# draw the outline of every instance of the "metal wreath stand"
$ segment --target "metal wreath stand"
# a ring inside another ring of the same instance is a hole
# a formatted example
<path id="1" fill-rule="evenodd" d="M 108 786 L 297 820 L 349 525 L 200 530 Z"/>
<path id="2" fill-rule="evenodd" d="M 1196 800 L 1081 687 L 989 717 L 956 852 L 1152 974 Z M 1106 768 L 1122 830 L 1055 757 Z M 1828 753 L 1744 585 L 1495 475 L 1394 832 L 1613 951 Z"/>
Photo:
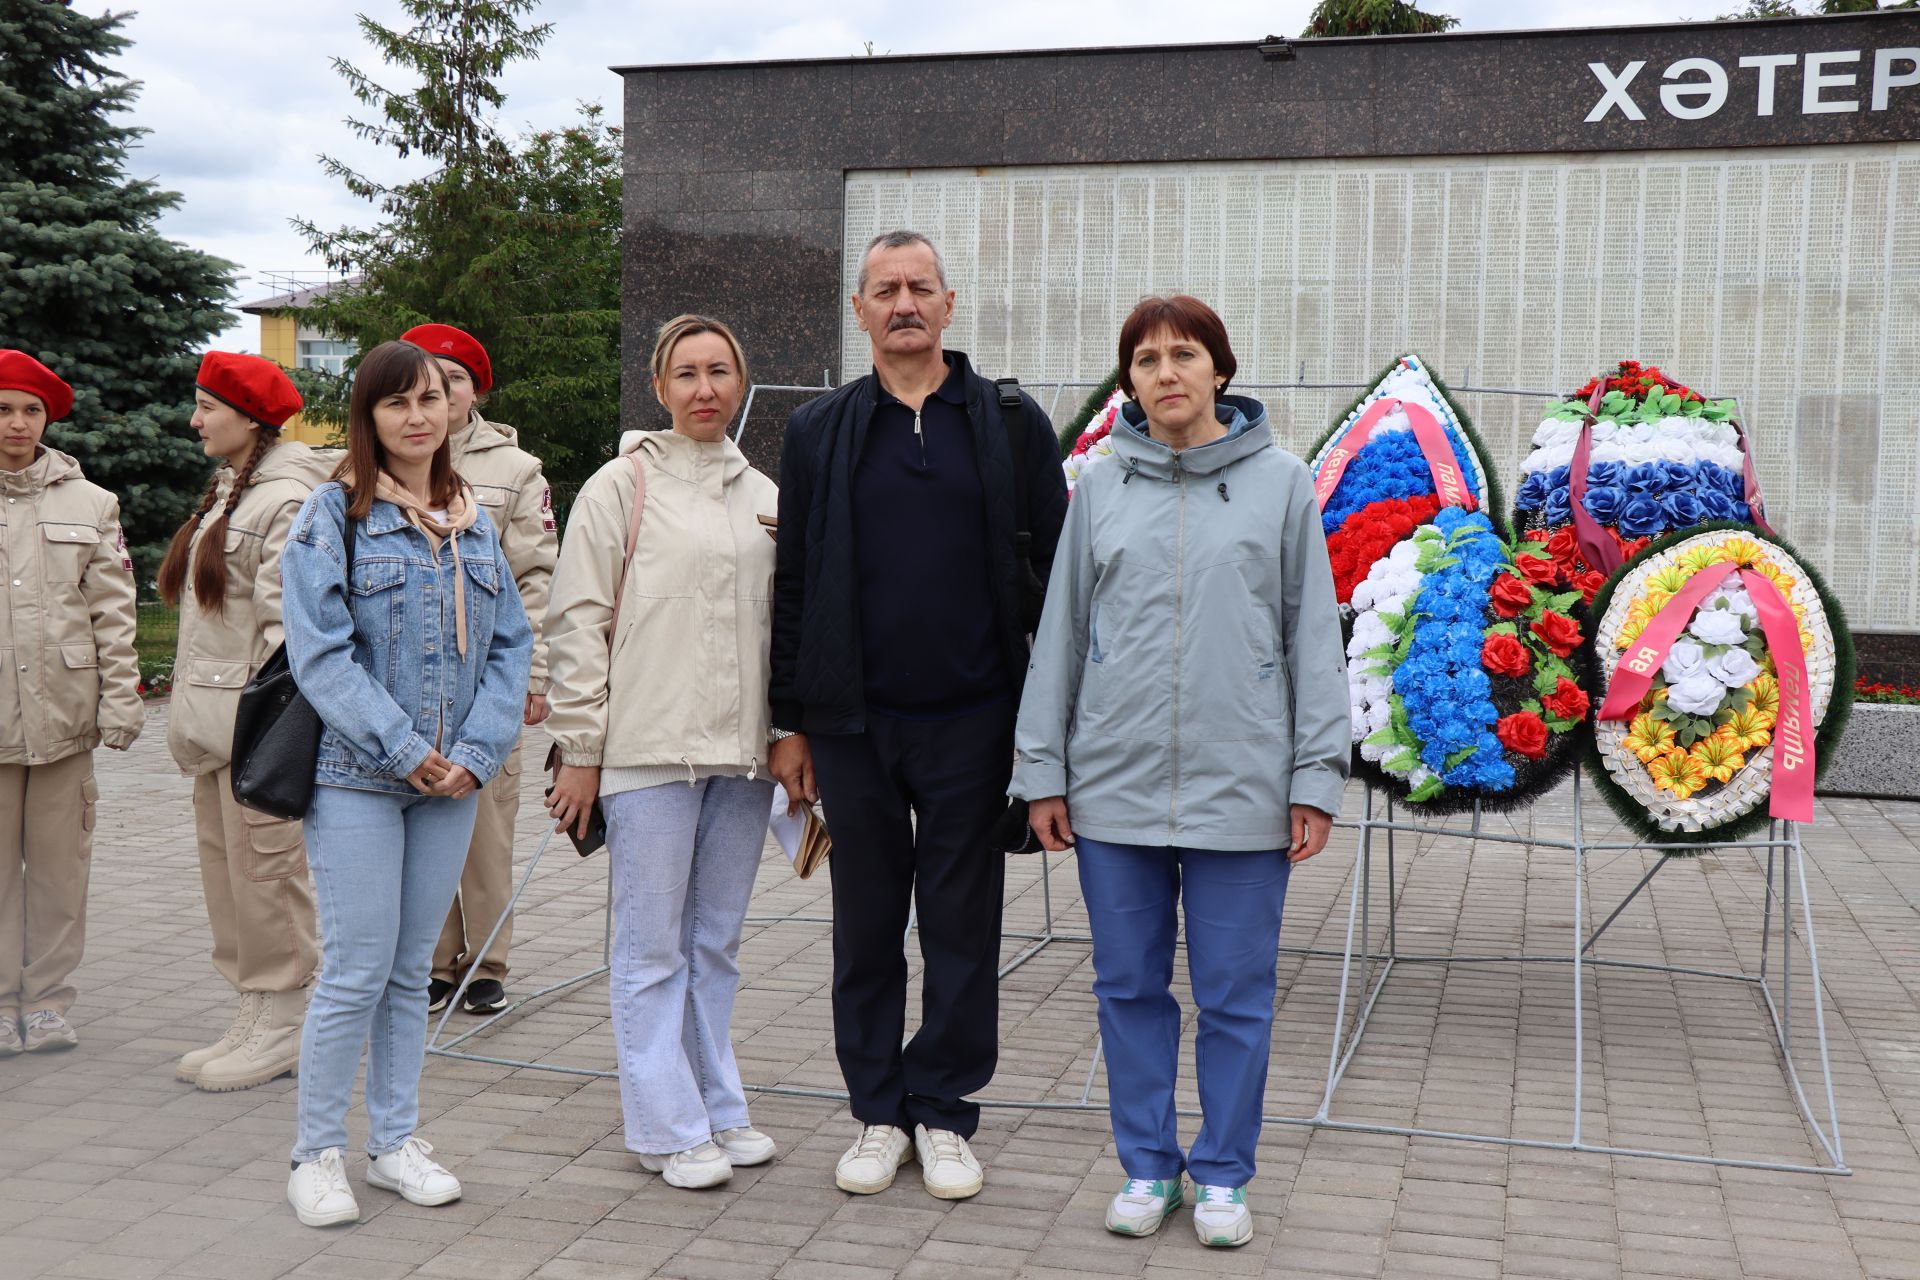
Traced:
<path id="1" fill-rule="evenodd" d="M 1598 941 L 1678 854 L 1673 846 L 1641 841 L 1589 841 L 1584 834 L 1582 771 L 1573 771 L 1571 838 L 1556 839 L 1488 830 L 1477 802 L 1466 827 L 1396 820 L 1392 796 L 1384 796 L 1384 817 L 1376 817 L 1376 788 L 1365 787 L 1362 817 L 1332 824 L 1360 835 L 1348 896 L 1344 944 L 1340 950 L 1280 945 L 1279 954 L 1340 961 L 1339 992 L 1326 1072 L 1318 1107 L 1309 1115 L 1263 1115 L 1263 1123 L 1361 1133 L 1417 1137 L 1803 1174 L 1847 1175 L 1834 1089 L 1816 938 L 1799 823 L 1772 820 L 1766 840 L 1704 841 L 1686 846 L 1687 854 L 1765 852 L 1765 894 L 1760 904 L 1761 954 L 1758 974 L 1601 957 L 1590 954 Z M 1582 1134 L 1585 1073 L 1584 986 L 1589 970 L 1614 969 L 1735 982 L 1757 990 L 1771 1024 L 1775 1047 L 1798 1110 L 1827 1163 L 1741 1158 L 1591 1142 Z M 1342 1119 L 1333 1112 L 1337 1091 L 1358 1050 L 1388 980 L 1398 965 L 1567 964 L 1572 970 L 1573 1081 L 1568 1134 L 1562 1139 L 1478 1133 Z M 1573 926 L 1566 950 L 1558 953 L 1463 954 L 1402 952 L 1399 941 L 1396 836 L 1403 833 L 1571 853 Z M 595 981 L 609 972 L 612 896 L 609 876 L 600 965 L 538 990 L 447 1039 L 446 1026 L 473 976 L 469 969 L 432 1028 L 426 1048 L 434 1056 L 514 1068 L 597 1078 L 617 1078 L 617 1071 L 494 1056 L 462 1048 L 501 1021 L 552 995 Z M 1585 932 L 1587 856 L 1600 853 L 1653 852 L 1662 855 L 1597 927 Z M 1795 1061 L 1792 1031 L 1795 925 L 1806 954 L 1825 1119 L 1818 1117 Z M 1004 979 L 1056 941 L 1091 946 L 1091 934 L 1063 931 L 1056 920 L 1051 890 L 1052 858 L 1044 849 L 1038 854 L 1044 923 L 1039 932 L 1006 932 L 1005 939 L 1026 944 L 997 970 Z M 1035 1111 L 1105 1111 L 1108 1103 L 1093 1096 L 1104 1053 L 1099 1036 L 1077 1101 L 975 1098 L 982 1107 Z M 1376 831 L 1384 834 L 1387 880 L 1385 950 L 1375 950 L 1373 874 Z M 548 828 L 478 954 L 484 954 L 517 906 L 554 838 Z M 744 1083 L 745 1090 L 762 1095 L 845 1102 L 845 1090 Z M 1248 391 L 1370 390 L 1373 383 L 1306 383 L 1250 385 Z M 747 915 L 746 927 L 831 923 L 831 915 Z M 1449 388 L 1457 393 L 1552 398 L 1553 391 L 1464 386 Z M 1095 387 L 1091 382 L 1052 382 L 1055 408 L 1064 390 Z M 825 387 L 757 386 L 752 391 L 819 392 Z M 1779 957 L 1773 959 L 1776 901 Z M 1198 1109 L 1182 1107 L 1179 1116 L 1199 1117 Z"/>

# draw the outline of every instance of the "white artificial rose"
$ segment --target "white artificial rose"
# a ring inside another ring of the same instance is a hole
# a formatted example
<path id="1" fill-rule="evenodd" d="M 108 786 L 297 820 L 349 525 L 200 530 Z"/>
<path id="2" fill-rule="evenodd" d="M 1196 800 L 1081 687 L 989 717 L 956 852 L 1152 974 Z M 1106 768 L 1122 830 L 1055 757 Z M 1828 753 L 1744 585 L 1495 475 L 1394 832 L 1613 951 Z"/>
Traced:
<path id="1" fill-rule="evenodd" d="M 1616 441 L 1619 431 L 1619 424 L 1612 420 L 1602 420 L 1595 423 L 1591 432 L 1591 438 L 1596 447 L 1605 444 Z"/>
<path id="2" fill-rule="evenodd" d="M 1705 669 L 1706 657 L 1703 646 L 1695 641 L 1683 638 L 1674 641 L 1661 668 L 1661 674 L 1670 684 L 1677 683 L 1699 674 Z"/>
<path id="3" fill-rule="evenodd" d="M 1557 447 L 1563 445 L 1570 447 L 1575 444 L 1579 431 L 1579 423 L 1554 419 L 1550 419 L 1542 423 L 1536 432 L 1533 442 L 1536 449 Z"/>
<path id="4" fill-rule="evenodd" d="M 1620 460 L 1623 466 L 1635 466 L 1663 459 L 1662 448 L 1657 444 L 1645 441 L 1634 441 L 1623 444 L 1621 448 Z"/>
<path id="5" fill-rule="evenodd" d="M 1649 444 L 1657 440 L 1659 434 L 1656 424 L 1644 422 L 1637 422 L 1629 424 L 1623 424 L 1620 431 L 1620 438 L 1630 444 Z"/>
<path id="6" fill-rule="evenodd" d="M 1743 648 L 1730 648 L 1725 652 L 1707 661 L 1706 670 L 1726 688 L 1735 689 L 1742 687 L 1761 673 L 1761 665 Z"/>
<path id="7" fill-rule="evenodd" d="M 1555 444 L 1537 448 L 1527 456 L 1523 464 L 1523 472 L 1549 471 L 1557 467 L 1570 465 L 1574 451 L 1574 444 L 1570 442 Z"/>
<path id="8" fill-rule="evenodd" d="M 1685 680 L 1669 686 L 1667 703 L 1677 711 L 1693 716 L 1706 717 L 1717 711 L 1726 693 L 1725 686 L 1713 676 L 1704 671 Z"/>
<path id="9" fill-rule="evenodd" d="M 1745 641 L 1746 633 L 1739 614 L 1723 609 L 1707 609 L 1697 613 L 1688 629 L 1689 633 L 1705 644 L 1720 645 L 1741 645 Z"/>
<path id="10" fill-rule="evenodd" d="M 1758 621 L 1757 609 L 1744 587 L 1737 584 L 1717 590 L 1706 598 L 1701 607 L 1708 610 L 1725 610 L 1738 614 L 1750 625 Z"/>

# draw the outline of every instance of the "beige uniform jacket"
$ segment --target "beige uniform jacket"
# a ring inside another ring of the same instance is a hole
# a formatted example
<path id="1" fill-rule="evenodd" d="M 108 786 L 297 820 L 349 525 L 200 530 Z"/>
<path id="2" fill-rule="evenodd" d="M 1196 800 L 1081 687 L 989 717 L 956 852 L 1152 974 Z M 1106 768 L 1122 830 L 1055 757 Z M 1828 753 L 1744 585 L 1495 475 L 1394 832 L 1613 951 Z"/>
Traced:
<path id="1" fill-rule="evenodd" d="M 558 546 L 549 485 L 544 479 L 540 460 L 518 446 L 515 428 L 488 421 L 475 410 L 466 426 L 452 434 L 452 460 L 455 469 L 471 486 L 499 533 L 502 547 L 535 638 L 528 693 L 545 695 L 548 685 L 548 656 L 542 633 Z"/>
<path id="2" fill-rule="evenodd" d="M 550 732 L 567 764 L 615 767 L 679 764 L 765 771 L 770 717 L 768 699 L 774 543 L 760 517 L 777 517 L 777 488 L 728 440 L 708 444 L 665 430 L 626 433 L 620 455 L 586 482 L 573 506 L 556 578 L 546 638 L 552 663 Z M 634 492 L 633 470 L 625 455 L 638 451 L 646 471 L 647 489 L 636 549 L 617 620 L 612 614 Z"/>
<path id="3" fill-rule="evenodd" d="M 144 718 L 135 645 L 136 613 L 134 581 L 119 522 L 117 497 L 86 479 L 74 458 L 44 446 L 35 461 L 21 472 L 0 472 L 0 567 L 6 596 L 0 623 L 0 764 L 43 765 L 101 745 L 125 748 L 138 737 Z"/>
<path id="4" fill-rule="evenodd" d="M 173 692 L 168 715 L 168 748 L 184 774 L 195 777 L 228 765 L 240 691 L 256 670 L 282 643 L 280 555 L 302 503 L 315 487 L 326 480 L 340 460 L 340 450 L 314 450 L 299 442 L 283 441 L 275 445 L 252 472 L 249 483 L 227 521 L 224 542 L 228 586 L 221 610 L 203 609 L 191 588 L 191 573 L 181 599 Z M 190 547 L 196 555 L 206 525 L 223 508 L 232 491 L 236 472 L 224 464 L 219 472 L 215 504 L 195 530 Z"/>

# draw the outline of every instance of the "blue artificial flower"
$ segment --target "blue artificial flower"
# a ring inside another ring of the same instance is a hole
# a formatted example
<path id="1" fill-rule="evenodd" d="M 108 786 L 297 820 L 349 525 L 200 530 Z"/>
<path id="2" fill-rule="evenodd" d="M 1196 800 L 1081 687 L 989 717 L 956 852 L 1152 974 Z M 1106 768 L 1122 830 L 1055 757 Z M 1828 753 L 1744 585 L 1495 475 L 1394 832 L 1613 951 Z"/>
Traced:
<path id="1" fill-rule="evenodd" d="M 1353 513 L 1377 501 L 1432 495 L 1435 491 L 1430 469 L 1414 435 L 1408 430 L 1373 437 L 1350 461 L 1337 488 L 1322 514 L 1323 532 L 1331 534 Z M 1450 424 L 1441 424 L 1469 493 L 1481 498 L 1479 481 L 1463 437 Z"/>
<path id="2" fill-rule="evenodd" d="M 1715 520 L 1733 520 L 1739 518 L 1736 514 L 1733 501 L 1718 488 L 1707 487 L 1700 490 L 1697 495 L 1706 519 Z"/>
<path id="3" fill-rule="evenodd" d="M 1622 483 L 1625 488 L 1635 493 L 1659 493 L 1666 487 L 1666 476 L 1663 466 L 1655 461 L 1634 466 L 1628 469 L 1622 478 Z"/>
<path id="4" fill-rule="evenodd" d="M 1562 465 L 1553 468 L 1547 473 L 1550 486 L 1554 488 L 1564 488 L 1570 483 L 1570 466 Z"/>
<path id="5" fill-rule="evenodd" d="M 1622 505 L 1616 524 L 1621 533 L 1631 538 L 1656 536 L 1666 528 L 1666 512 L 1657 498 L 1645 493 L 1637 493 L 1630 496 L 1627 502 Z"/>
<path id="6" fill-rule="evenodd" d="M 1548 480 L 1547 473 L 1543 471 L 1534 471 L 1528 473 L 1520 485 L 1516 495 L 1516 504 L 1519 508 L 1529 510 L 1538 509 L 1544 505 L 1552 487 Z"/>
<path id="7" fill-rule="evenodd" d="M 1618 461 L 1601 461 L 1591 463 L 1587 473 L 1587 484 L 1590 492 L 1593 487 L 1616 487 L 1620 485 L 1624 468 Z"/>
<path id="8" fill-rule="evenodd" d="M 1614 524 L 1629 495 L 1622 487 L 1589 487 L 1584 496 L 1583 503 L 1590 515 L 1598 522 L 1609 525 Z"/>
<path id="9" fill-rule="evenodd" d="M 1731 501 L 1743 501 L 1746 495 L 1746 485 L 1743 473 L 1712 462 L 1699 463 L 1699 476 L 1712 488 L 1722 493 Z"/>
<path id="10" fill-rule="evenodd" d="M 1657 464 L 1661 469 L 1665 477 L 1664 489 L 1668 491 L 1691 488 L 1697 482 L 1693 466 L 1673 460 L 1666 460 Z"/>
<path id="11" fill-rule="evenodd" d="M 1559 525 L 1572 519 L 1571 512 L 1570 490 L 1565 485 L 1551 490 L 1543 508 L 1543 517 L 1549 525 Z"/>
<path id="12" fill-rule="evenodd" d="M 1698 524 L 1705 516 L 1705 510 L 1701 502 L 1690 491 L 1678 490 L 1665 494 L 1660 500 L 1667 516 L 1669 528 L 1686 528 Z"/>
<path id="13" fill-rule="evenodd" d="M 1749 522 L 1752 518 L 1751 508 L 1745 501 L 1737 501 L 1732 504 L 1734 509 L 1734 519 L 1744 522 Z"/>

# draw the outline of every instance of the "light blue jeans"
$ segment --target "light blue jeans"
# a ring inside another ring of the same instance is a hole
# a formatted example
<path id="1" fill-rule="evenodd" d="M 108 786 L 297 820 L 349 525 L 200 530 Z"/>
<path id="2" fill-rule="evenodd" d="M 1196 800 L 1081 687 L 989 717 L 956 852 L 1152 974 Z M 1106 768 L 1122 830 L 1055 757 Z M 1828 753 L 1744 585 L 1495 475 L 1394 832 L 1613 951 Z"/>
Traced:
<path id="1" fill-rule="evenodd" d="M 418 1088 L 425 1055 L 427 992 L 433 950 L 458 886 L 476 816 L 479 792 L 462 799 L 390 794 L 321 784 L 303 823 L 323 940 L 322 966 L 304 1024 L 299 1065 L 298 1131 L 292 1159 L 304 1163 L 347 1143 L 346 1116 L 363 1049 L 368 1050 L 365 1094 L 369 1117 L 368 1154 L 377 1157 L 399 1148 L 414 1132 L 418 1117 Z"/>
<path id="2" fill-rule="evenodd" d="M 614 904 L 610 989 L 627 1149 L 644 1154 L 668 1154 L 696 1147 L 716 1132 L 748 1125 L 749 1115 L 729 1034 L 738 981 L 737 950 L 767 832 L 773 792 L 771 781 L 717 776 L 694 784 L 672 783 L 605 796 Z"/>

